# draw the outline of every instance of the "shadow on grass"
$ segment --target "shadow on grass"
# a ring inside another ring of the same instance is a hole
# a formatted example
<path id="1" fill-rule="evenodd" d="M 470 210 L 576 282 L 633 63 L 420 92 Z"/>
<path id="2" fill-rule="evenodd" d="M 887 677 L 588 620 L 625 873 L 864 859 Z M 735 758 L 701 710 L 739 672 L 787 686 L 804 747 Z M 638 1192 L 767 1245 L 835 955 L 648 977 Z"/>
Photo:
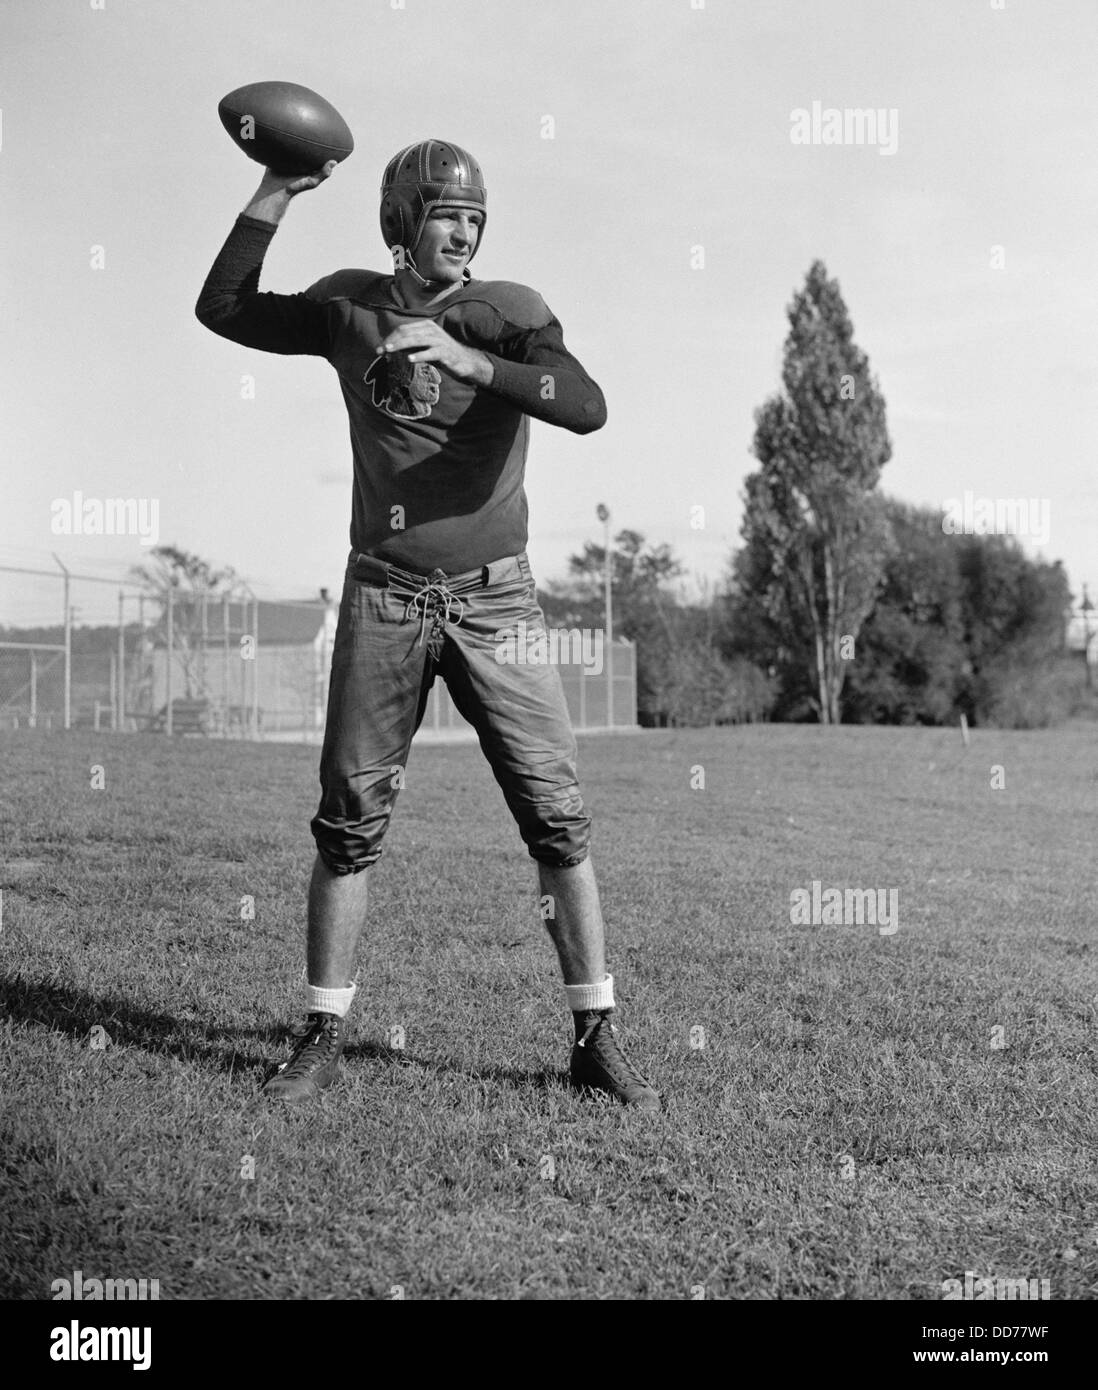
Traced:
<path id="1" fill-rule="evenodd" d="M 99 995 L 48 980 L 29 980 L 20 976 L 0 977 L 0 1012 L 15 1024 L 36 1024 L 82 1040 L 88 1040 L 92 1027 L 103 1027 L 113 1043 L 139 1047 L 148 1052 L 172 1056 L 184 1061 L 207 1063 L 226 1071 L 245 1065 L 261 1065 L 269 1060 L 268 1050 L 235 1046 L 238 1041 L 249 1039 L 277 1042 L 283 1030 L 270 1026 L 262 1028 L 219 1027 L 162 1013 L 120 996 Z"/>
<path id="2" fill-rule="evenodd" d="M 105 1029 L 115 1046 L 121 1044 L 230 1072 L 246 1067 L 264 1068 L 271 1074 L 288 1054 L 296 1032 L 289 1022 L 253 1028 L 209 1024 L 154 1011 L 124 997 L 98 995 L 47 980 L 29 980 L 20 976 L 0 977 L 0 1014 L 14 1024 L 41 1026 L 86 1041 L 96 1025 Z M 365 1060 L 396 1066 L 414 1066 L 438 1073 L 450 1073 L 521 1089 L 533 1088 L 543 1090 L 566 1082 L 566 1074 L 551 1070 L 520 1070 L 498 1066 L 468 1067 L 443 1058 L 423 1058 L 365 1039 L 348 1045 L 343 1056 L 350 1062 Z"/>

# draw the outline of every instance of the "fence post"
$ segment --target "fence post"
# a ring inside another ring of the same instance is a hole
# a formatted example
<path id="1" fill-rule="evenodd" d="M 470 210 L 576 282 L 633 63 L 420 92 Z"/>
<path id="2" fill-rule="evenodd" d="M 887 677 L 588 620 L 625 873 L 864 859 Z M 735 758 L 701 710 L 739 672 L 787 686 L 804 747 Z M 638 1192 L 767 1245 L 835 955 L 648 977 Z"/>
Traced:
<path id="1" fill-rule="evenodd" d="M 252 624 L 253 648 L 252 708 L 251 713 L 252 737 L 258 740 L 259 734 L 258 668 L 259 670 L 258 598 L 252 593 L 253 605 L 252 610 L 253 620 Z"/>
<path id="2" fill-rule="evenodd" d="M 146 653 L 146 643 L 147 635 L 145 623 L 145 594 L 141 591 L 138 596 L 138 631 L 136 645 L 136 651 L 138 655 L 138 661 L 136 665 L 136 678 L 137 686 L 139 693 L 144 681 L 145 671 L 143 664 Z M 155 663 L 153 669 L 153 682 L 155 687 Z M 135 728 L 140 726 L 135 724 Z"/>
<path id="3" fill-rule="evenodd" d="M 605 561 L 604 584 L 605 636 L 606 651 L 605 662 L 606 690 L 607 694 L 606 717 L 607 726 L 612 728 L 614 724 L 614 703 L 613 616 L 613 599 L 612 586 L 613 564 L 610 531 L 611 514 L 607 508 L 601 504 L 598 511 L 604 523 L 604 539 Z"/>
<path id="4" fill-rule="evenodd" d="M 53 552 L 53 558 L 63 574 L 64 632 L 64 693 L 63 726 L 68 731 L 71 726 L 71 617 L 70 594 L 70 576 L 69 571 L 57 555 Z"/>
<path id="5" fill-rule="evenodd" d="M 223 593 L 222 604 L 223 646 L 223 677 L 222 681 L 223 699 L 223 724 L 226 738 L 230 735 L 232 722 L 231 710 L 232 704 L 230 642 L 229 638 L 230 624 L 230 601 L 228 592 Z"/>
<path id="6" fill-rule="evenodd" d="M 172 672 L 174 648 L 174 589 L 169 581 L 167 599 L 167 622 L 166 645 L 167 649 L 166 672 L 166 734 L 170 737 L 173 733 L 173 708 L 172 695 L 173 689 Z"/>
<path id="7" fill-rule="evenodd" d="M 117 731 L 121 733 L 124 729 L 124 722 L 125 656 L 124 623 L 124 593 L 120 588 L 119 593 L 118 669 Z"/>
<path id="8" fill-rule="evenodd" d="M 37 728 L 37 660 L 36 651 L 32 648 L 30 655 L 31 670 L 30 687 L 30 728 Z"/>

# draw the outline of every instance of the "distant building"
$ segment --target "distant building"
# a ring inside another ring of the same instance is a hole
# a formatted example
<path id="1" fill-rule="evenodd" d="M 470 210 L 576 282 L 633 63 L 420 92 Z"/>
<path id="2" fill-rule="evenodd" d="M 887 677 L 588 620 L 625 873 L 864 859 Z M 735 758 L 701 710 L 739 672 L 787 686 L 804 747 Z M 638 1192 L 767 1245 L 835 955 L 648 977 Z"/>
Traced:
<path id="1" fill-rule="evenodd" d="M 274 602 L 208 601 L 204 621 L 200 605 L 190 602 L 176 603 L 173 623 L 172 700 L 206 704 L 201 730 L 214 736 L 250 733 L 253 706 L 257 711 L 259 735 L 296 735 L 310 741 L 322 737 L 325 720 L 329 675 L 339 606 L 326 597 L 318 600 Z M 167 652 L 162 643 L 144 654 L 141 698 L 136 707 L 158 712 L 167 704 Z"/>

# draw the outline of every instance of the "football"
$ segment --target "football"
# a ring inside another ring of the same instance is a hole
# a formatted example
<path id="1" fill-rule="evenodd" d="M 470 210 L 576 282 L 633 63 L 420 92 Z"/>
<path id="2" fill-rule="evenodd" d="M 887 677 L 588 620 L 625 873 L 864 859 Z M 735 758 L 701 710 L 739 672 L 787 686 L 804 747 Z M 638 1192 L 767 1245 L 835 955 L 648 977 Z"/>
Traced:
<path id="1" fill-rule="evenodd" d="M 354 149 L 354 140 L 347 123 L 331 104 L 314 91 L 294 83 L 270 81 L 245 85 L 228 94 L 219 102 L 218 111 L 222 124 L 237 146 L 252 160 L 281 174 L 312 174 L 330 160 L 343 161 Z"/>

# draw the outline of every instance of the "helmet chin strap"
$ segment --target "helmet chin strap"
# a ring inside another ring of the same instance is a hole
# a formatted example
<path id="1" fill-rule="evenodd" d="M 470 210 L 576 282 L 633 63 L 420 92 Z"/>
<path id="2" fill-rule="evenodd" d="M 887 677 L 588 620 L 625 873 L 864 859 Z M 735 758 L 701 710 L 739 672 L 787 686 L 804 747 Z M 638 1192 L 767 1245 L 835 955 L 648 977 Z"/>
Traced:
<path id="1" fill-rule="evenodd" d="M 408 270 L 419 287 L 426 290 L 432 286 L 441 286 L 451 283 L 444 280 L 428 280 L 420 274 L 410 252 L 404 251 L 404 269 Z M 467 264 L 462 271 L 462 283 L 467 282 L 471 277 Z"/>
<path id="2" fill-rule="evenodd" d="M 417 269 L 411 253 L 406 251 L 404 257 L 404 269 L 408 270 L 416 282 L 420 287 L 425 289 L 436 283 L 442 283 L 429 280 L 422 276 Z"/>

